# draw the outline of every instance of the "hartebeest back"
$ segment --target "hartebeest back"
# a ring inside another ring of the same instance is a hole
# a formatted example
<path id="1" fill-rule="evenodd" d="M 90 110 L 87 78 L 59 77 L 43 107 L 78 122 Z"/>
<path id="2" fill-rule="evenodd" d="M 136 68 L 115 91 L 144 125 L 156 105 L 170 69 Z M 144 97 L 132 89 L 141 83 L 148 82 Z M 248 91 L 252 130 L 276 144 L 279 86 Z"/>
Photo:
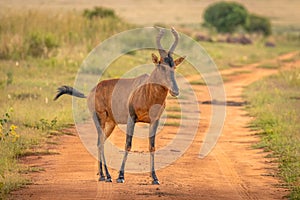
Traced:
<path id="1" fill-rule="evenodd" d="M 149 146 L 151 166 L 151 175 L 153 179 L 152 184 L 160 184 L 155 173 L 154 163 L 155 141 L 155 137 L 160 117 L 165 107 L 168 92 L 173 96 L 179 96 L 179 89 L 175 77 L 175 67 L 183 61 L 185 57 L 180 57 L 174 61 L 172 55 L 178 43 L 179 37 L 177 33 L 173 27 L 171 30 L 174 36 L 175 40 L 169 51 L 163 49 L 160 41 L 165 32 L 165 29 L 160 29 L 156 39 L 158 50 L 160 55 L 160 59 L 154 54 L 152 54 L 152 61 L 156 66 L 150 75 L 145 74 L 135 78 L 129 79 L 113 79 L 101 81 L 91 91 L 87 98 L 87 103 L 98 133 L 98 148 L 99 170 L 99 180 L 102 181 L 112 182 L 111 177 L 107 168 L 104 153 L 104 142 L 111 134 L 117 124 L 127 124 L 125 152 L 117 181 L 119 183 L 124 183 L 124 169 L 128 154 L 131 149 L 135 123 L 140 122 L 150 123 L 149 138 Z M 69 86 L 61 86 L 58 90 L 55 100 L 64 94 L 68 94 L 78 97 L 85 98 L 85 95 Z M 103 162 L 106 175 L 106 180 L 103 172 L 102 165 Z"/>

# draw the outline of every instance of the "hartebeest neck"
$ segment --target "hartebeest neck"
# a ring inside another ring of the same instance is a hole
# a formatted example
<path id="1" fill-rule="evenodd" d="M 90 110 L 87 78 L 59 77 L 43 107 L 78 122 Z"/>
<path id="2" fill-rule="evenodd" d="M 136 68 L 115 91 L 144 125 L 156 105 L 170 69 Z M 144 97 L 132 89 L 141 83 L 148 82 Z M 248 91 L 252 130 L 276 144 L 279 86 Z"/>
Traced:
<path id="1" fill-rule="evenodd" d="M 159 101 L 160 103 L 164 102 L 166 98 L 168 93 L 168 89 L 165 87 L 161 85 L 154 83 L 148 83 L 146 87 L 147 95 L 148 96 L 152 98 L 152 99 L 156 99 L 157 104 Z"/>
<path id="2" fill-rule="evenodd" d="M 151 74 L 148 79 L 146 88 L 146 92 L 149 97 L 151 97 L 157 101 L 155 102 L 159 102 L 163 103 L 165 100 L 167 96 L 169 90 L 160 79 L 160 78 L 156 73 L 158 72 L 156 68 Z"/>

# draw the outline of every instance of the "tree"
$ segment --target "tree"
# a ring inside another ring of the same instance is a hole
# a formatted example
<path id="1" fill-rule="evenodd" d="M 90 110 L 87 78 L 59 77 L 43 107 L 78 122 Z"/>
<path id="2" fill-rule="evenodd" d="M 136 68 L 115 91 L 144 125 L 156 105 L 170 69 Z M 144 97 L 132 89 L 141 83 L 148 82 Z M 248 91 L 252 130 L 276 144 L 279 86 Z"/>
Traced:
<path id="1" fill-rule="evenodd" d="M 241 4 L 233 2 L 219 2 L 210 6 L 205 10 L 204 15 L 205 24 L 215 27 L 218 32 L 225 33 L 231 33 L 235 31 L 239 26 L 245 26 L 246 21 L 247 19 L 248 13 L 247 11 Z"/>
<path id="2" fill-rule="evenodd" d="M 250 14 L 248 17 L 247 22 L 245 25 L 245 30 L 251 33 L 256 32 L 262 33 L 265 36 L 267 36 L 271 34 L 271 24 L 269 19 L 265 17 L 259 16 L 254 14 Z"/>

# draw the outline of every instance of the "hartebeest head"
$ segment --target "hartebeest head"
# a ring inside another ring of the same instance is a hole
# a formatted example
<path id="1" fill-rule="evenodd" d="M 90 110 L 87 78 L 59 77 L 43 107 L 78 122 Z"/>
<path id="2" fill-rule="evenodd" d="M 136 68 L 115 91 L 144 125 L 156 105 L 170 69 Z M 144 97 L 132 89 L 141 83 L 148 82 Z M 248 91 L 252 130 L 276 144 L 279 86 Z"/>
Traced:
<path id="1" fill-rule="evenodd" d="M 160 56 L 160 60 L 155 54 L 152 54 L 152 58 L 153 62 L 156 66 L 155 73 L 157 83 L 162 85 L 168 88 L 171 95 L 174 96 L 178 96 L 179 94 L 179 90 L 176 81 L 175 76 L 175 72 L 176 66 L 177 66 L 181 63 L 182 63 L 185 58 L 186 57 L 181 57 L 175 60 L 174 61 L 172 55 L 178 43 L 179 38 L 178 34 L 174 28 L 172 28 L 171 31 L 175 39 L 174 43 L 172 45 L 169 50 L 168 52 L 164 49 L 163 49 L 160 41 L 165 32 L 165 29 L 159 29 L 159 32 L 156 38 L 156 42 Z"/>

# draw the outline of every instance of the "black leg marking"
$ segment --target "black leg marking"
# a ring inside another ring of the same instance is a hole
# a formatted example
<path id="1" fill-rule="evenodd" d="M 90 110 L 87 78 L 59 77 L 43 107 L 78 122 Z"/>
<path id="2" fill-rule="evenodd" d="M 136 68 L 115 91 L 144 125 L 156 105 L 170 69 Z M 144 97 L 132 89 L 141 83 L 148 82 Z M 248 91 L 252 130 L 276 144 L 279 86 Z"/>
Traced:
<path id="1" fill-rule="evenodd" d="M 104 167 L 106 175 L 106 180 L 104 181 L 108 182 L 112 182 L 111 175 L 109 173 L 106 163 L 104 152 L 104 147 L 102 150 L 102 156 L 104 164 Z"/>
<path id="2" fill-rule="evenodd" d="M 98 152 L 99 166 L 99 173 L 98 171 L 99 177 L 99 181 L 105 181 L 105 177 L 103 172 L 102 161 L 100 148 L 98 148 Z"/>
<path id="3" fill-rule="evenodd" d="M 125 169 L 125 165 L 127 160 L 128 154 L 131 149 L 132 143 L 132 139 L 134 131 L 135 123 L 135 118 L 129 116 L 128 119 L 127 126 L 126 143 L 125 147 L 125 151 L 121 167 L 119 172 L 119 176 L 117 180 L 118 183 L 124 183 L 125 180 L 124 175 Z"/>
<path id="4" fill-rule="evenodd" d="M 157 120 L 150 124 L 149 135 L 149 142 L 150 160 L 150 166 L 151 166 L 150 170 L 152 179 L 153 179 L 152 184 L 157 185 L 159 185 L 160 184 L 155 172 L 155 163 L 154 159 L 155 151 L 155 139 L 157 128 L 158 128 L 159 120 Z"/>
<path id="5" fill-rule="evenodd" d="M 95 124 L 97 131 L 98 135 L 98 139 L 97 143 L 98 151 L 99 169 L 99 181 L 113 182 L 111 180 L 111 177 L 107 168 L 104 152 L 104 148 L 105 136 L 102 131 L 102 129 L 100 125 L 101 121 L 96 112 L 94 112 L 93 115 L 93 120 Z M 106 175 L 106 180 L 103 171 L 102 165 L 103 163 Z"/>

